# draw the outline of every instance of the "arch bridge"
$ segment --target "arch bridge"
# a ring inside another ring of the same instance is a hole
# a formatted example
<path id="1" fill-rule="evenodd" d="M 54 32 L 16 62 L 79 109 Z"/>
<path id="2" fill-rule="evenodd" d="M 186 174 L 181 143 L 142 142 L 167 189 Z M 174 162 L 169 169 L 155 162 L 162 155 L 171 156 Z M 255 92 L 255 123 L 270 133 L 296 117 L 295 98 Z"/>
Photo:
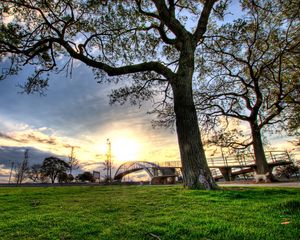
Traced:
<path id="1" fill-rule="evenodd" d="M 181 161 L 172 161 L 161 163 L 156 163 L 144 161 L 131 161 L 123 164 L 118 168 L 114 177 L 114 180 L 121 181 L 123 177 L 131 173 L 143 170 L 149 175 L 152 184 L 157 184 L 174 183 L 175 179 L 178 175 L 176 169 L 181 169 Z M 247 173 L 252 172 L 256 172 L 257 167 L 255 163 L 254 156 L 251 152 L 250 154 L 244 154 L 240 156 L 225 157 L 215 158 L 207 158 L 208 166 L 212 171 L 213 176 L 216 180 L 222 178 L 228 181 L 234 180 L 236 176 Z M 288 152 L 276 151 L 271 152 L 266 152 L 267 162 L 270 168 L 271 172 L 273 168 L 277 166 L 288 165 L 294 163 L 290 157 Z"/>
<path id="2" fill-rule="evenodd" d="M 130 161 L 122 164 L 117 170 L 115 174 L 114 179 L 116 181 L 122 181 L 122 178 L 127 175 L 131 173 L 136 172 L 143 170 L 148 174 L 151 180 L 151 184 L 166 183 L 173 183 L 175 182 L 176 172 L 176 168 L 174 167 L 162 167 L 155 163 L 144 161 Z"/>

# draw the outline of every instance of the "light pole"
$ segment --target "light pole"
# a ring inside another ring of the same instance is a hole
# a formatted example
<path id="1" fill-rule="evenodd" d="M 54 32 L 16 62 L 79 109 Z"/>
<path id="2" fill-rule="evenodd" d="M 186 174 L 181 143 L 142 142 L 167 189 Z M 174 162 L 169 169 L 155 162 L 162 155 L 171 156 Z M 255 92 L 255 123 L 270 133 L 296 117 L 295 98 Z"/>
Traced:
<path id="1" fill-rule="evenodd" d="M 107 175 L 109 179 L 110 183 L 112 179 L 111 178 L 112 163 L 111 150 L 111 142 L 109 138 L 108 137 L 106 144 L 107 142 Z"/>

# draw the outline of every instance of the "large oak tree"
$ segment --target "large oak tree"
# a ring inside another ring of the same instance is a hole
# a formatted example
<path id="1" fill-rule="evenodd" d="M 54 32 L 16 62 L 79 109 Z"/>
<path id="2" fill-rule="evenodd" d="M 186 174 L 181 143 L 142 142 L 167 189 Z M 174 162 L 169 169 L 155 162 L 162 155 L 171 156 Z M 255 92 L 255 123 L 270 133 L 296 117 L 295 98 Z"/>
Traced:
<path id="1" fill-rule="evenodd" d="M 218 16 L 226 5 L 226 1 L 208 0 L 204 1 L 168 0 L 137 0 L 133 1 L 59 0 L 50 1 L 44 0 L 1 0 L 0 7 L 2 19 L 0 37 L 0 53 L 2 58 L 10 59 L 12 64 L 10 69 L 5 73 L 13 74 L 27 64 L 35 66 L 35 74 L 29 77 L 23 89 L 27 92 L 39 91 L 49 84 L 45 78 L 48 72 L 58 70 L 62 59 L 70 58 L 65 64 L 65 69 L 71 67 L 74 59 L 78 60 L 92 68 L 100 82 L 111 81 L 123 81 L 121 88 L 112 94 L 112 101 L 122 102 L 128 98 L 134 102 L 138 100 L 146 100 L 163 92 L 167 95 L 171 90 L 176 118 L 176 127 L 183 170 L 184 182 L 185 187 L 212 189 L 217 188 L 208 168 L 199 130 L 196 111 L 193 99 L 192 83 L 195 70 L 195 51 L 200 44 L 206 31 L 210 15 Z M 130 86 L 125 80 L 123 74 L 132 81 Z"/>
<path id="2" fill-rule="evenodd" d="M 205 61 L 202 65 L 206 70 L 203 76 L 206 81 L 201 80 L 196 102 L 200 114 L 206 114 L 210 119 L 222 117 L 234 118 L 249 123 L 251 140 L 244 145 L 253 145 L 258 174 L 269 174 L 270 180 L 274 179 L 267 164 L 262 138 L 262 130 L 268 126 L 280 123 L 284 123 L 294 115 L 299 99 L 299 78 L 300 68 L 299 64 L 300 30 L 300 19 L 299 8 L 290 8 L 293 4 L 297 7 L 296 1 L 242 1 L 242 5 L 245 16 L 234 21 L 234 22 L 215 29 L 213 36 L 207 39 L 202 50 L 205 54 Z"/>

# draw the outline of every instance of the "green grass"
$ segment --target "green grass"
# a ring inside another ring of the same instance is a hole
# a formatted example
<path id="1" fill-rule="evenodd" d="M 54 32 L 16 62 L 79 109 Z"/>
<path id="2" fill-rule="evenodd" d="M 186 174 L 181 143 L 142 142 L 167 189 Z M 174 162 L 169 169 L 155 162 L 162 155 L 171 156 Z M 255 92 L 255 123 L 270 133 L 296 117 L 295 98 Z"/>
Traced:
<path id="1" fill-rule="evenodd" d="M 0 188 L 0 239 L 18 240 L 23 239 L 77 239 L 81 240 L 90 239 L 131 239 L 173 239 L 228 239 L 233 240 L 252 239 L 300 239 L 300 189 L 264 188 L 228 188 L 218 191 L 207 191 L 185 190 L 178 186 L 81 186 L 71 187 Z M 280 224 L 287 221 L 289 224 Z"/>

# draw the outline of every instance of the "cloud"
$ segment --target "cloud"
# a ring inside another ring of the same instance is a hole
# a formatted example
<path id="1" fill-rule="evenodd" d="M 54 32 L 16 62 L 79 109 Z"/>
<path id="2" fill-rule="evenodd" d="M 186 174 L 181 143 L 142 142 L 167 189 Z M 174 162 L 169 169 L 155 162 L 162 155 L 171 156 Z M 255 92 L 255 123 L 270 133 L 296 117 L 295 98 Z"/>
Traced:
<path id="1" fill-rule="evenodd" d="M 17 164 L 23 161 L 25 151 L 28 150 L 29 156 L 29 165 L 36 164 L 41 164 L 44 159 L 45 158 L 51 156 L 63 157 L 65 156 L 60 156 L 55 154 L 55 153 L 47 151 L 43 151 L 39 149 L 32 147 L 26 147 L 6 146 L 0 146 L 0 164 L 2 164 L 5 168 L 9 168 L 11 164 L 12 161 L 16 164 Z"/>
<path id="2" fill-rule="evenodd" d="M 43 132 L 47 131 L 52 132 L 47 128 L 40 128 L 36 129 L 27 127 L 25 130 L 13 131 L 8 133 L 2 132 L 0 132 L 0 143 L 1 145 L 1 141 L 3 145 L 3 140 L 10 141 L 22 144 L 31 145 L 43 145 L 47 147 L 51 147 L 51 146 L 63 148 L 69 148 L 74 147 L 78 149 L 80 148 L 80 146 L 73 144 L 68 143 L 65 138 L 62 138 L 53 134 L 49 135 Z"/>
<path id="3" fill-rule="evenodd" d="M 46 134 L 42 134 L 39 132 L 30 132 L 30 133 L 22 135 L 21 138 L 21 139 L 17 140 L 25 143 L 32 142 L 44 144 L 56 146 L 59 146 L 67 148 L 73 147 L 80 148 L 80 146 L 74 146 L 70 144 L 63 143 L 58 137 L 45 135 Z"/>
<path id="4" fill-rule="evenodd" d="M 4 133 L 0 132 L 0 138 L 8 140 L 16 141 L 17 142 L 21 142 L 19 140 L 12 137 Z"/>
<path id="5" fill-rule="evenodd" d="M 0 177 L 4 177 L 2 178 L 8 177 L 10 173 L 10 169 L 6 168 L 6 166 L 2 164 L 0 164 Z"/>

